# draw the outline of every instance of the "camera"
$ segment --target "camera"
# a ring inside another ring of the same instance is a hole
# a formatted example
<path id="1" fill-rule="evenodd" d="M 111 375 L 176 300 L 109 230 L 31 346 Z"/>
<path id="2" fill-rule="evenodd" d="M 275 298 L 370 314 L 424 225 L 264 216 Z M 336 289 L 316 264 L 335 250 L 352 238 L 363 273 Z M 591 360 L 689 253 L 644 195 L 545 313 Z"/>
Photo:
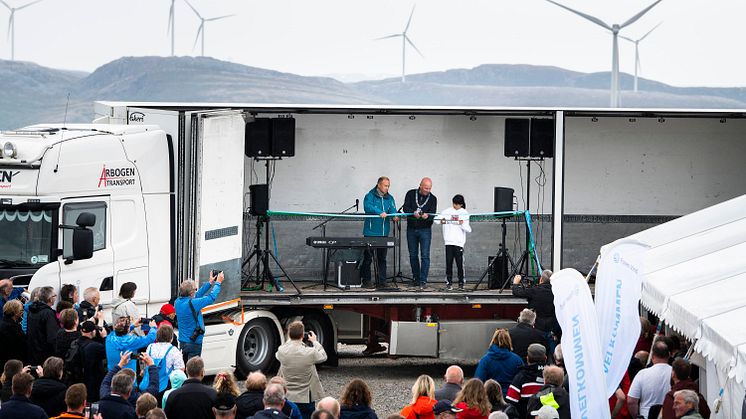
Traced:
<path id="1" fill-rule="evenodd" d="M 92 418 L 99 413 L 99 404 L 97 403 L 92 403 L 90 407 L 89 414 L 91 418 Z"/>
<path id="2" fill-rule="evenodd" d="M 152 318 L 143 317 L 140 319 L 141 323 L 141 324 L 145 325 L 149 324 L 152 320 Z"/>
<path id="3" fill-rule="evenodd" d="M 130 355 L 130 359 L 133 360 L 139 360 L 140 358 L 140 354 L 138 353 L 131 353 Z"/>
<path id="4" fill-rule="evenodd" d="M 205 332 L 200 326 L 196 326 L 196 327 L 190 338 L 191 341 L 196 341 L 199 336 L 204 334 Z"/>

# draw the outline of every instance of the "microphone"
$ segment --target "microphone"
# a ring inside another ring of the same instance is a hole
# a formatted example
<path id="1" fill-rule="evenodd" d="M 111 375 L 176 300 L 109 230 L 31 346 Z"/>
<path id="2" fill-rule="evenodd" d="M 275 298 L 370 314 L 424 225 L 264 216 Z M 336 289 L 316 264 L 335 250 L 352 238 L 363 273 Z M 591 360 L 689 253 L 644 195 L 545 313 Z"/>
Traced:
<path id="1" fill-rule="evenodd" d="M 355 203 L 356 211 L 357 212 L 359 212 L 359 199 L 356 199 Z"/>

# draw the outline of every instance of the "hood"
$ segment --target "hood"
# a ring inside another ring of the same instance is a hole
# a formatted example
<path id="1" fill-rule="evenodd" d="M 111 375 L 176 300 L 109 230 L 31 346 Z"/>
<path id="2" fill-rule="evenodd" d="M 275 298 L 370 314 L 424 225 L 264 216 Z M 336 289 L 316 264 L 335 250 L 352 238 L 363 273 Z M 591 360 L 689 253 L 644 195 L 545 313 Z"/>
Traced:
<path id="1" fill-rule="evenodd" d="M 488 357 L 493 360 L 500 361 L 505 360 L 512 357 L 513 353 L 505 348 L 501 348 L 494 344 L 489 347 L 487 354 Z"/>
<path id="2" fill-rule="evenodd" d="M 170 374 L 169 379 L 172 389 L 177 389 L 181 387 L 187 378 L 185 374 L 182 370 L 176 369 Z"/>
<path id="3" fill-rule="evenodd" d="M 377 197 L 382 197 L 378 194 L 377 187 L 378 186 L 375 186 L 368 192 L 371 193 Z M 382 196 L 383 199 L 389 199 L 390 195 L 391 194 L 387 193 Z"/>
<path id="4" fill-rule="evenodd" d="M 114 298 L 111 303 L 111 307 L 114 308 L 126 301 L 128 300 L 121 297 L 122 296 L 118 296 Z"/>
<path id="5" fill-rule="evenodd" d="M 462 409 L 462 412 L 459 412 L 459 419 L 468 419 L 483 418 L 487 416 L 482 414 L 478 408 L 474 407 L 470 407 L 464 402 L 460 402 L 454 406 L 458 407 L 456 408 Z M 488 414 L 489 416 L 489 411 Z"/>
<path id="6" fill-rule="evenodd" d="M 47 309 L 52 311 L 52 308 L 46 304 L 42 302 L 38 301 L 34 301 L 29 308 L 29 312 L 32 313 L 38 313 Z"/>
<path id="7" fill-rule="evenodd" d="M 422 396 L 417 399 L 416 403 L 412 406 L 412 411 L 420 415 L 433 414 L 433 407 L 438 402 L 434 399 L 424 396 Z"/>
<path id="8" fill-rule="evenodd" d="M 342 406 L 340 411 L 344 413 L 343 417 L 350 419 L 363 419 L 372 417 L 374 413 L 372 409 L 368 406 L 362 405 L 356 405 L 352 406 Z"/>

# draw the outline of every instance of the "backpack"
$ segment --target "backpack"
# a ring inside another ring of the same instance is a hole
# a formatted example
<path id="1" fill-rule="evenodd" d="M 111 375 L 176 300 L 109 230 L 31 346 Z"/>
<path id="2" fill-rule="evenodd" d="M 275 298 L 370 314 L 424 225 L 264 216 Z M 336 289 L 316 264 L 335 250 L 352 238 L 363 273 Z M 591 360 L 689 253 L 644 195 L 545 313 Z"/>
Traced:
<path id="1" fill-rule="evenodd" d="M 86 345 L 81 345 L 81 338 L 75 339 L 77 340 L 72 341 L 70 346 L 66 353 L 64 360 L 64 371 L 68 386 L 69 384 L 82 383 L 84 380 L 83 355 L 83 350 Z"/>
<path id="2" fill-rule="evenodd" d="M 159 373 L 159 380 L 158 391 L 159 393 L 165 391 L 169 384 L 169 377 L 174 368 L 172 367 L 167 370 L 167 362 L 166 360 L 169 353 L 175 346 L 171 345 L 160 359 L 153 358 L 154 364 L 158 369 Z M 149 373 L 148 368 L 146 368 L 139 386 L 140 391 L 146 391 L 149 385 Z M 147 353 L 152 357 L 152 345 Z"/>

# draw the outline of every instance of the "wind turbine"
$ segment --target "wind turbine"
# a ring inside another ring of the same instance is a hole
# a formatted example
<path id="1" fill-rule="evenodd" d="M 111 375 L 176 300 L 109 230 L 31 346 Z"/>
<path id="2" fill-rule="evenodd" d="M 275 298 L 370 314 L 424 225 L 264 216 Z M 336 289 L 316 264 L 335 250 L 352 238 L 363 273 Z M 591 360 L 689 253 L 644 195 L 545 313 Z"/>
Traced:
<path id="1" fill-rule="evenodd" d="M 641 73 L 641 68 L 639 52 L 639 43 L 647 37 L 651 33 L 664 22 L 660 22 L 640 38 L 636 40 L 620 35 L 621 38 L 626 40 L 635 44 L 635 62 L 634 85 L 634 92 L 638 92 L 638 69 Z"/>
<path id="2" fill-rule="evenodd" d="M 415 8 L 413 5 L 410 15 L 403 32 L 386 36 L 379 38 L 374 39 L 379 40 L 400 37 L 402 38 L 402 75 L 401 79 L 402 83 L 406 82 L 405 77 L 406 45 L 408 42 L 412 48 L 421 56 L 424 58 L 424 56 L 418 49 L 407 35 L 407 32 L 410 26 Z"/>
<path id="3" fill-rule="evenodd" d="M 600 19 L 573 9 L 552 0 L 546 0 L 549 2 L 580 16 L 610 31 L 613 35 L 612 52 L 611 87 L 610 107 L 619 107 L 619 68 L 618 35 L 620 30 L 630 25 L 639 19 L 656 5 L 663 0 L 658 0 L 621 24 L 617 24 L 609 25 Z"/>
<path id="4" fill-rule="evenodd" d="M 175 38 L 175 17 L 174 13 L 175 9 L 175 0 L 171 0 L 171 4 L 169 12 L 169 17 L 167 31 L 167 35 L 170 31 L 171 35 L 171 56 L 174 56 Z"/>
<path id="5" fill-rule="evenodd" d="M 3 0 L 0 1 L 10 12 L 8 27 L 8 35 L 11 39 L 11 61 L 14 61 L 14 52 L 15 48 L 14 44 L 15 40 L 15 13 L 18 11 L 40 2 L 41 0 L 36 0 L 19 7 L 12 7 L 7 3 Z"/>
<path id="6" fill-rule="evenodd" d="M 198 29 L 197 34 L 193 48 L 196 46 L 197 42 L 200 38 L 201 33 L 201 56 L 204 56 L 205 32 L 205 23 L 222 19 L 233 16 L 235 15 L 233 14 L 216 17 L 210 18 L 206 18 L 202 17 L 196 9 L 186 0 L 185 3 L 191 8 L 201 21 L 201 23 Z"/>

